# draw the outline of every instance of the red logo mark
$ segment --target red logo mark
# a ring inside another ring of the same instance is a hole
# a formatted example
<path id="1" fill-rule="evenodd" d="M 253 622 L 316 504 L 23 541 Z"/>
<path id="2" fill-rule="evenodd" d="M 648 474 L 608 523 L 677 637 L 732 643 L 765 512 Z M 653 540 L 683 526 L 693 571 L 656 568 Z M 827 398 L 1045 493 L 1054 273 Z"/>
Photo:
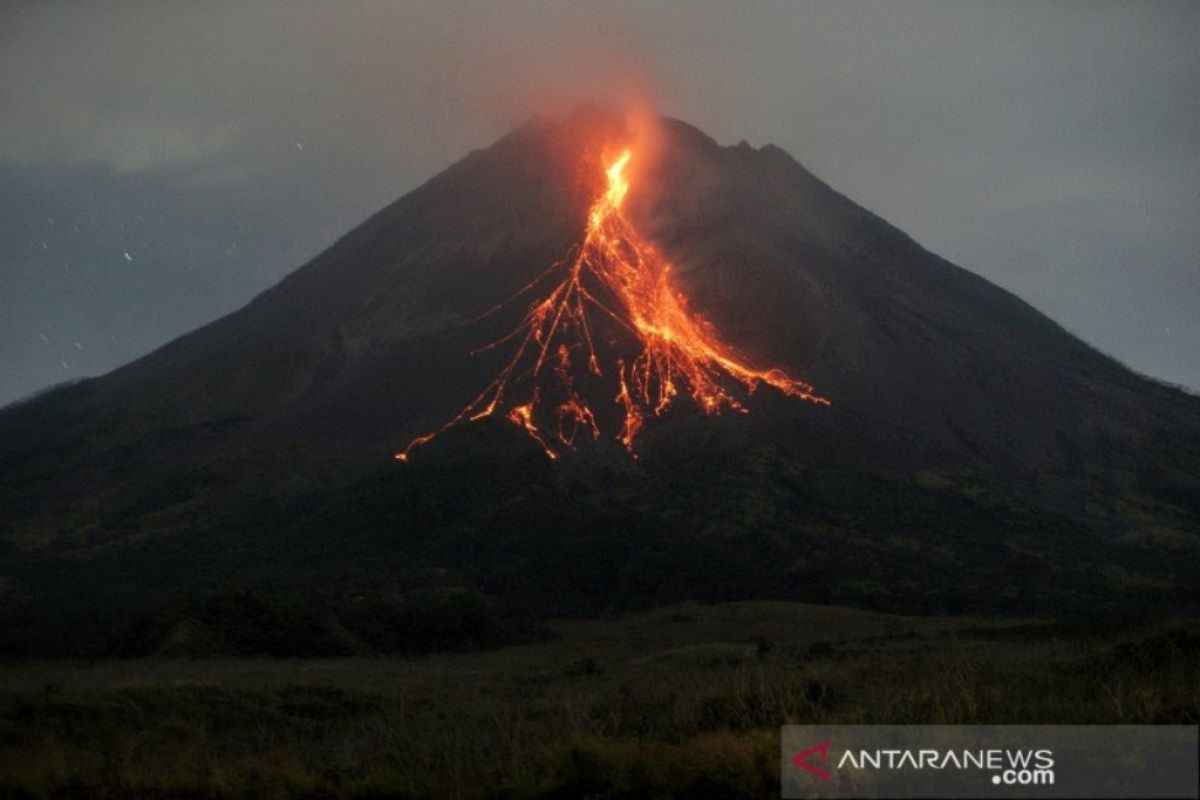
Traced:
<path id="1" fill-rule="evenodd" d="M 833 775 L 827 771 L 807 762 L 808 758 L 814 755 L 818 756 L 821 763 L 826 763 L 831 742 L 827 740 L 795 755 L 790 759 L 793 765 L 810 773 L 819 779 L 828 781 L 833 779 Z"/>

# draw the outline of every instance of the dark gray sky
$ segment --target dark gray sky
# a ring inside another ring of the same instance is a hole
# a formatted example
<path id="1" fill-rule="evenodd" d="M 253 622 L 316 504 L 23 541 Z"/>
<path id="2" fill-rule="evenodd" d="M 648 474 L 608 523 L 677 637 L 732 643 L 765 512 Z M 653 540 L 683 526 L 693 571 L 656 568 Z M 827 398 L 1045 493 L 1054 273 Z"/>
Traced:
<path id="1" fill-rule="evenodd" d="M 1200 3 L 579 3 L 173 3 L 4 3 L 0 18 L 0 404 L 59 381 L 102 373 L 246 302 L 375 210 L 535 113 L 558 114 L 584 98 L 620 105 L 635 93 L 725 142 L 777 143 L 842 192 L 904 229 L 925 246 L 1019 294 L 1085 339 L 1144 373 L 1197 389 L 1200 380 Z"/>

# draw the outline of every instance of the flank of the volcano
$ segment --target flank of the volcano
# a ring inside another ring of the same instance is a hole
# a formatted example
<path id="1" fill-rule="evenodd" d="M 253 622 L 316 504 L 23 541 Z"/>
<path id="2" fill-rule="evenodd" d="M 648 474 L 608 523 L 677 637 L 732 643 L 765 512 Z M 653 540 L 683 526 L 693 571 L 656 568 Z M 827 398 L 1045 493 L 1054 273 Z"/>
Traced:
<path id="1" fill-rule="evenodd" d="M 689 309 L 687 299 L 673 279 L 671 263 L 636 230 L 622 210 L 630 187 L 626 169 L 634 155 L 626 148 L 605 168 L 606 188 L 591 205 L 582 239 L 569 254 L 517 293 L 518 298 L 544 287 L 549 291 L 529 307 L 514 330 L 476 352 L 511 345 L 511 357 L 479 395 L 438 429 L 415 438 L 394 457 L 407 462 L 411 451 L 456 424 L 501 414 L 532 437 L 552 460 L 574 446 L 580 435 L 599 440 L 605 433 L 598 418 L 598 402 L 617 403 L 619 429 L 612 433 L 635 458 L 635 440 L 649 418 L 663 413 L 678 396 L 689 396 L 705 414 L 715 414 L 726 408 L 745 414 L 747 397 L 763 383 L 784 394 L 825 406 L 830 401 L 813 393 L 813 387 L 776 368 L 758 369 L 746 364 L 703 316 Z M 607 396 L 597 401 L 595 388 L 608 386 Z M 618 336 L 628 341 L 630 347 L 615 347 Z M 602 328 L 615 331 L 612 337 L 599 335 Z"/>

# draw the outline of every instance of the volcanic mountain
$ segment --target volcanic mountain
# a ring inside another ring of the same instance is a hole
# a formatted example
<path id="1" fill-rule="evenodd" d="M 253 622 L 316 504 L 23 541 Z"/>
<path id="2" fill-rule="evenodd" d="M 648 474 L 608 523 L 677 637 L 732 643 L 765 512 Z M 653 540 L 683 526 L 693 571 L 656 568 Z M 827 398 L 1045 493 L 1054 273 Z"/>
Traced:
<path id="1" fill-rule="evenodd" d="M 1109 603 L 1195 603 L 1200 562 L 1200 399 L 1134 373 L 1079 340 L 1017 297 L 935 255 L 826 185 L 777 147 L 723 146 L 681 121 L 662 119 L 652 157 L 633 146 L 622 218 L 670 272 L 670 294 L 720 350 L 706 368 L 723 400 L 712 409 L 685 374 L 668 409 L 648 401 L 636 449 L 623 439 L 618 379 L 631 373 L 645 345 L 620 298 L 595 297 L 593 336 L 605 362 L 580 395 L 603 426 L 576 441 L 595 422 L 572 411 L 571 442 L 555 440 L 552 461 L 519 410 L 546 387 L 529 380 L 488 415 L 468 404 L 502 375 L 524 333 L 544 352 L 528 318 L 577 258 L 615 158 L 635 140 L 617 116 L 585 107 L 558 121 L 535 120 L 461 161 L 382 210 L 242 309 L 105 376 L 53 390 L 0 411 L 0 587 L 26 608 L 134 607 L 143 599 L 222 587 L 303 586 L 307 590 L 404 592 L 425 584 L 463 585 L 551 612 L 591 610 L 691 596 L 786 596 L 924 611 Z M 457 417 L 471 411 L 398 464 L 392 454 Z M 577 327 L 569 367 L 589 373 Z M 549 415 L 536 424 L 539 435 L 558 436 Z M 543 402 L 561 413 L 570 396 Z M 663 375 L 646 393 L 661 400 Z"/>

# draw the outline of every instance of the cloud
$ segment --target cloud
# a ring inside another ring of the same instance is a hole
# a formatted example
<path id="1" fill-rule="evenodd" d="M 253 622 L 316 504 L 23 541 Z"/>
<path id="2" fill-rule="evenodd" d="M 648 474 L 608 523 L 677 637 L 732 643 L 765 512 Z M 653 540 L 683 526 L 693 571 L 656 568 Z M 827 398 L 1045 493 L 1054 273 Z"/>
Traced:
<path id="1" fill-rule="evenodd" d="M 177 69 L 186 69 L 180 57 L 168 58 L 173 43 L 168 39 L 153 40 L 154 30 L 134 25 L 115 25 L 110 11 L 120 15 L 120 7 L 34 5 L 12 22 L 0 52 L 0 104 L 9 111 L 0 116 L 0 158 L 15 164 L 67 163 L 86 167 L 101 166 L 126 175 L 149 169 L 212 162 L 231 152 L 237 144 L 238 122 L 197 101 L 194 87 L 184 76 L 163 68 L 173 61 Z"/>

